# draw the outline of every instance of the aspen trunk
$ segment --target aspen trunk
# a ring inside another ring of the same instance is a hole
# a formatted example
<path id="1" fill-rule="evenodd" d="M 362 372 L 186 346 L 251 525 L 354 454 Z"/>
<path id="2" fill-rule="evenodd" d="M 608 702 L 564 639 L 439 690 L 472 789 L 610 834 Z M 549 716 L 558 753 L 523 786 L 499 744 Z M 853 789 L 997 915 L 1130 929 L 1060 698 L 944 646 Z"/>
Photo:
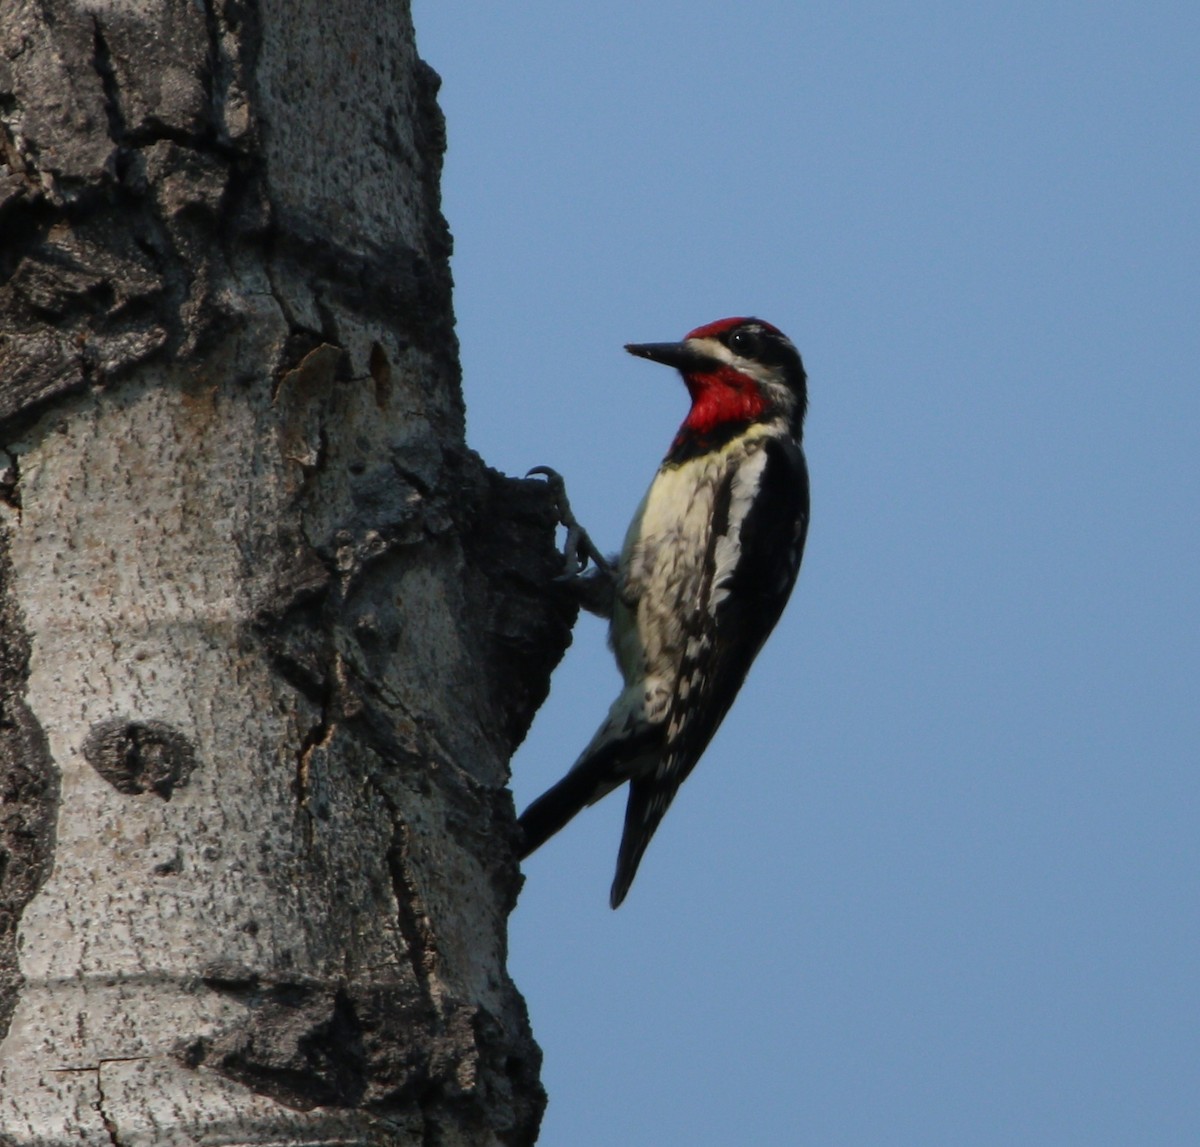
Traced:
<path id="1" fill-rule="evenodd" d="M 506 763 L 542 698 L 573 618 L 545 589 L 555 570 L 552 515 L 542 487 L 490 473 L 464 445 L 445 230 L 437 190 L 444 136 L 433 73 L 416 57 L 408 6 L 357 0 L 4 0 L 0 51 L 0 695 L 0 1142 L 7 1144 L 525 1144 L 534 1140 L 544 1098 L 524 1006 L 506 972 L 506 920 L 518 888 Z"/>

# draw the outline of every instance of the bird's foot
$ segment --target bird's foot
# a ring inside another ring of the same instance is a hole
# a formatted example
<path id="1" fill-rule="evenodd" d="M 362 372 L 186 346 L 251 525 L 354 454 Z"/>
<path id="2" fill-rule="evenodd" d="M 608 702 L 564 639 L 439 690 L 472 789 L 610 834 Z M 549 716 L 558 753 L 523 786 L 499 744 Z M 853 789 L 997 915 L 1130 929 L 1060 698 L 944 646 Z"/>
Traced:
<path id="1" fill-rule="evenodd" d="M 548 467 L 539 466 L 530 470 L 526 476 L 540 475 L 546 478 L 554 499 L 559 523 L 566 529 L 566 538 L 563 551 L 564 571 L 557 580 L 566 582 L 575 580 L 587 569 L 589 562 L 595 566 L 592 576 L 602 575 L 611 578 L 612 569 L 609 563 L 594 544 L 587 532 L 577 521 L 571 509 L 566 493 L 564 480 L 558 472 Z"/>

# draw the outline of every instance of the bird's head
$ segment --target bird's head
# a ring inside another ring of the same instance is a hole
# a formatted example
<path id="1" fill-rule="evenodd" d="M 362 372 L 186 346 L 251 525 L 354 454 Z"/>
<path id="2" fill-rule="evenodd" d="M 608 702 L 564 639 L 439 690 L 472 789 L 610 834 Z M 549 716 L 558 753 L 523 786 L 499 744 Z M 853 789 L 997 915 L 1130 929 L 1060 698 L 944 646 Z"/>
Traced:
<path id="1" fill-rule="evenodd" d="M 691 395 L 692 405 L 676 439 L 675 449 L 690 441 L 718 441 L 755 422 L 782 421 L 799 441 L 807 403 L 806 376 L 800 355 L 790 340 L 774 326 L 757 318 L 738 317 L 719 320 L 694 329 L 680 342 L 625 345 L 628 353 L 678 368 Z"/>

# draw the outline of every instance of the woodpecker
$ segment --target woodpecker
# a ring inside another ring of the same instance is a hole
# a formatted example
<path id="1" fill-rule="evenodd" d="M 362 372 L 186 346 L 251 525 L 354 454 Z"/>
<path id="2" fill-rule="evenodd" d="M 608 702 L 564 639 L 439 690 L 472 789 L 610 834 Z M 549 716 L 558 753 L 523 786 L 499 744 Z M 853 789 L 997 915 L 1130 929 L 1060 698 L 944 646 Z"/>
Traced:
<path id="1" fill-rule="evenodd" d="M 584 808 L 628 781 L 627 813 L 609 902 L 614 909 L 623 902 L 648 844 L 683 781 L 692 771 L 732 704 L 753 661 L 782 613 L 799 572 L 809 521 L 809 479 L 801 439 L 807 403 L 806 374 L 797 348 L 775 326 L 755 318 L 737 317 L 700 326 L 679 342 L 626 345 L 629 354 L 677 368 L 691 397 L 690 408 L 629 527 L 615 568 L 602 560 L 561 500 L 560 513 L 569 529 L 570 578 L 583 606 L 610 619 L 609 642 L 625 683 L 602 725 L 567 774 L 520 815 L 524 859 Z M 581 549 L 594 568 L 583 574 L 574 555 Z"/>

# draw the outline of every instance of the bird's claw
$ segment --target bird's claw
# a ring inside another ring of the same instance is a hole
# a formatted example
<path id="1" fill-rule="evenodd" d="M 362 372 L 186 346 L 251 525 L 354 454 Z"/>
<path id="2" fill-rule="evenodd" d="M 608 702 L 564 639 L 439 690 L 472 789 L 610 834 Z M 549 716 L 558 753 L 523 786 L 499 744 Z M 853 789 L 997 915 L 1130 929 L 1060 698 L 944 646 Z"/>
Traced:
<path id="1" fill-rule="evenodd" d="M 529 470 L 526 476 L 540 475 L 545 477 L 552 491 L 559 523 L 566 529 L 566 537 L 563 553 L 565 571 L 554 580 L 561 582 L 573 582 L 592 563 L 600 573 L 607 575 L 611 573 L 611 566 L 591 540 L 587 532 L 577 521 L 570 507 L 565 488 L 565 481 L 557 471 L 545 466 L 538 466 Z"/>

